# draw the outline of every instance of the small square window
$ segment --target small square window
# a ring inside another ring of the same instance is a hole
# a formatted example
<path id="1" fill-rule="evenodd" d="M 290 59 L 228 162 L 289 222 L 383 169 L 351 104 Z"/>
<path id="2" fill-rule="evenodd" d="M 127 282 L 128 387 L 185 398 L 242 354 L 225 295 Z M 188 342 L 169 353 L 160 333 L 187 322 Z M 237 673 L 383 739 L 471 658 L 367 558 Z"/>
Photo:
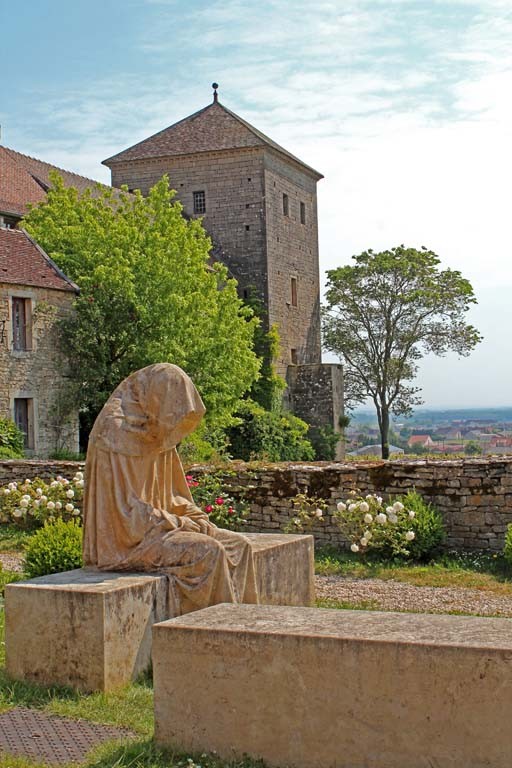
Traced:
<path id="1" fill-rule="evenodd" d="M 28 351 L 32 349 L 31 318 L 31 302 L 29 298 L 16 297 L 12 297 L 12 348 L 17 351 Z"/>
<path id="2" fill-rule="evenodd" d="M 33 414 L 33 400 L 30 398 L 14 398 L 14 420 L 19 429 L 24 433 L 24 448 L 29 449 L 34 448 Z"/>
<path id="3" fill-rule="evenodd" d="M 293 307 L 297 307 L 298 305 L 297 282 L 297 278 L 293 277 L 291 279 L 291 304 Z"/>
<path id="4" fill-rule="evenodd" d="M 300 202 L 300 220 L 301 224 L 305 225 L 306 223 L 306 206 L 304 202 Z"/>
<path id="5" fill-rule="evenodd" d="M 193 200 L 194 214 L 204 214 L 206 211 L 206 205 L 205 190 L 200 190 L 202 191 L 197 191 L 193 192 Z"/>
<path id="6" fill-rule="evenodd" d="M 290 349 L 290 354 L 291 362 L 293 365 L 297 365 L 298 361 L 297 354 L 297 349 L 293 348 Z"/>
<path id="7" fill-rule="evenodd" d="M 287 194 L 283 194 L 283 198 L 282 202 L 283 206 L 283 213 L 285 216 L 289 216 L 289 199 Z"/>

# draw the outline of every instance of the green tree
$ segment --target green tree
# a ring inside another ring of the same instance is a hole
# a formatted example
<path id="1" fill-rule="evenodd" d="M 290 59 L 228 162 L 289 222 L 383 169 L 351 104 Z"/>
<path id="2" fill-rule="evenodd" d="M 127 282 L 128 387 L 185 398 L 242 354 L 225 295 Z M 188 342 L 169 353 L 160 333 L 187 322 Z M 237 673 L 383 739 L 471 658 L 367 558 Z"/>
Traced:
<path id="1" fill-rule="evenodd" d="M 117 384 L 132 371 L 154 362 L 171 362 L 180 366 L 192 377 L 205 402 L 209 429 L 227 426 L 242 397 L 258 376 L 260 362 L 252 348 L 254 332 L 259 322 L 237 296 L 236 284 L 222 264 L 209 262 L 210 241 L 199 220 L 186 221 L 165 176 L 146 196 L 99 188 L 81 195 L 73 188 L 65 188 L 60 177 L 54 175 L 47 201 L 32 209 L 24 221 L 25 227 L 63 271 L 80 286 L 80 294 L 75 303 L 75 312 L 61 322 L 62 337 L 70 368 L 70 378 L 74 385 L 73 402 L 88 414 L 90 424 Z"/>
<path id="2" fill-rule="evenodd" d="M 467 356 L 481 339 L 477 329 L 464 321 L 464 314 L 476 300 L 471 284 L 457 271 L 439 269 L 440 260 L 434 252 L 424 249 L 406 248 L 402 246 L 378 253 L 369 250 L 353 257 L 355 264 L 328 271 L 327 304 L 324 310 L 324 341 L 327 349 L 339 355 L 345 366 L 345 380 L 348 403 L 354 405 L 370 397 L 376 408 L 381 440 L 383 458 L 388 458 L 390 414 L 407 415 L 422 401 L 418 395 L 420 389 L 411 384 L 417 372 L 417 361 L 428 353 L 440 355 L 452 350 L 463 356 Z"/>
<path id="3" fill-rule="evenodd" d="M 483 450 L 482 446 L 478 442 L 473 440 L 469 440 L 464 447 L 464 453 L 467 455 L 478 455 L 482 454 Z"/>

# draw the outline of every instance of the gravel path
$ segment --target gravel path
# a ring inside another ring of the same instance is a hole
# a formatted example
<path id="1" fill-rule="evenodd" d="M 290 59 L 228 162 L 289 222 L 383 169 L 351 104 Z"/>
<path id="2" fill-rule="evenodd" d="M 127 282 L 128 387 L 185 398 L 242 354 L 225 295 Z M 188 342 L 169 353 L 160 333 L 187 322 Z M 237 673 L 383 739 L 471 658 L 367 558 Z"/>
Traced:
<path id="1" fill-rule="evenodd" d="M 424 612 L 429 613 L 448 613 L 453 611 L 471 614 L 506 616 L 512 617 L 512 597 L 501 597 L 490 592 L 475 589 L 415 586 L 395 581 L 384 581 L 377 579 L 360 579 L 341 576 L 315 576 L 317 599 L 330 599 L 355 605 L 360 604 L 364 607 L 379 610 Z"/>
<path id="2" fill-rule="evenodd" d="M 22 562 L 23 558 L 22 555 L 15 553 L 0 553 L 0 563 L 3 569 L 4 570 L 20 572 L 22 571 Z"/>

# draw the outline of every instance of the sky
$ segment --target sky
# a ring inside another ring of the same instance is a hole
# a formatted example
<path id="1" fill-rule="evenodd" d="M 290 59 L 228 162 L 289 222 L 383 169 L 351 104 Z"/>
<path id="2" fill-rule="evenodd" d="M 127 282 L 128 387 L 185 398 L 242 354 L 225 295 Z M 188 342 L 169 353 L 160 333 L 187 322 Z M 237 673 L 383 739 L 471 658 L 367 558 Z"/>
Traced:
<path id="1" fill-rule="evenodd" d="M 212 0 L 23 0 L 0 0 L 0 68 L 4 83 L 0 103 L 1 144 L 107 183 L 111 178 L 100 161 L 205 106 L 211 99 L 211 82 L 219 82 L 219 100 L 326 176 L 319 184 L 320 270 L 325 284 L 325 271 L 350 262 L 351 256 L 369 248 L 379 251 L 399 244 L 434 249 L 445 268 L 459 269 L 472 284 L 479 302 L 467 316 L 485 338 L 469 358 L 425 358 L 417 379 L 427 407 L 511 406 L 512 261 L 510 244 L 512 219 L 512 3 L 508 0 Z"/>

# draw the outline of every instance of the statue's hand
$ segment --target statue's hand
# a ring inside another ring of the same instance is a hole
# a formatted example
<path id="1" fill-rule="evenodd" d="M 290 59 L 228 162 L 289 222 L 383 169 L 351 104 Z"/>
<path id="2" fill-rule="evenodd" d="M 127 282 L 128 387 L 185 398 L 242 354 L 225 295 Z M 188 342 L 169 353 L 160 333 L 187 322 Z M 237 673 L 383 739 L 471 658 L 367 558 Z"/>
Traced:
<path id="1" fill-rule="evenodd" d="M 182 516 L 179 518 L 180 522 L 180 530 L 192 532 L 201 533 L 202 532 L 199 523 L 186 516 Z"/>

